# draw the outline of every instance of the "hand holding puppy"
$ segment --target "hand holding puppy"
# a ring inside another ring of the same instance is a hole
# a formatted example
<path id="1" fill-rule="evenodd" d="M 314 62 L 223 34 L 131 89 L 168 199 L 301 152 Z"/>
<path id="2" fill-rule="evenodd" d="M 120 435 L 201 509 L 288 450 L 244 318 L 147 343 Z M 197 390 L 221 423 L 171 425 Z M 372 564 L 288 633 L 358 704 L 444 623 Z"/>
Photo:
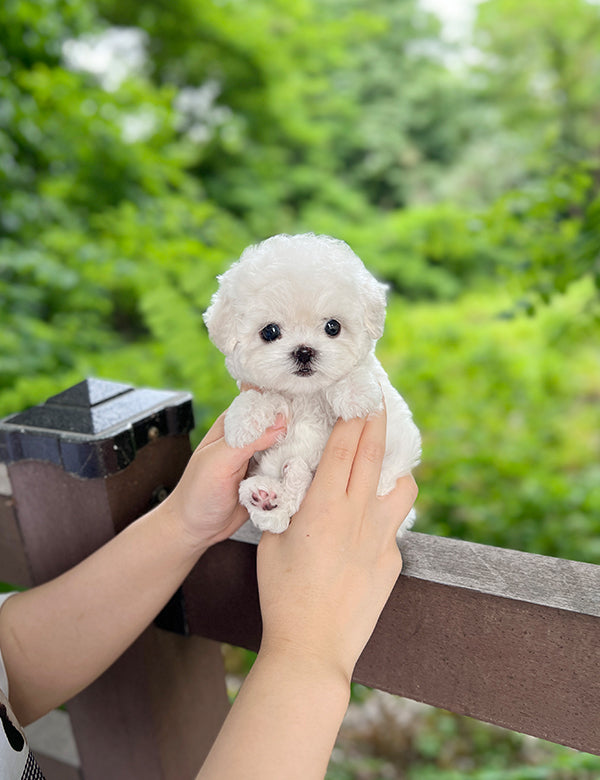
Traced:
<path id="1" fill-rule="evenodd" d="M 293 656 L 309 653 L 349 681 L 356 662 L 372 632 L 402 567 L 402 561 L 396 540 L 396 533 L 413 505 L 418 490 L 411 474 L 401 478 L 392 491 L 382 498 L 376 494 L 385 448 L 386 410 L 369 418 L 337 423 L 327 444 L 312 485 L 286 533 L 279 535 L 263 534 L 258 550 L 258 576 L 263 624 L 262 652 L 282 651 Z"/>
<path id="2" fill-rule="evenodd" d="M 286 421 L 282 415 L 276 415 L 269 427 L 265 427 L 259 436 L 249 443 L 239 447 L 230 447 L 225 440 L 225 411 L 216 421 L 193 453 L 180 481 L 172 493 L 161 505 L 170 515 L 173 521 L 190 541 L 191 546 L 203 550 L 215 543 L 231 536 L 248 518 L 247 510 L 239 504 L 238 498 L 240 481 L 245 477 L 249 462 L 254 453 L 272 446 L 286 433 Z"/>
<path id="3" fill-rule="evenodd" d="M 263 534 L 258 550 L 258 577 L 264 637 L 257 658 L 197 780 L 220 780 L 224 777 L 243 777 L 249 780 L 311 780 L 324 777 L 335 739 L 349 700 L 351 674 L 401 569 L 402 561 L 394 536 L 416 497 L 416 485 L 411 475 L 401 478 L 385 498 L 376 495 L 385 446 L 385 411 L 370 418 L 338 422 L 333 429 L 314 479 L 302 505 L 285 534 Z"/>

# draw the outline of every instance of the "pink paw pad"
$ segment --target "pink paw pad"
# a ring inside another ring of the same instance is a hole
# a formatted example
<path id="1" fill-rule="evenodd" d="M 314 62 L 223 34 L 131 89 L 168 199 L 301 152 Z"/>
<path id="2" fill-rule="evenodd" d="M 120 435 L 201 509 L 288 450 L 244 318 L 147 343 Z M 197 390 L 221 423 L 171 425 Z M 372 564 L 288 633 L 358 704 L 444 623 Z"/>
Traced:
<path id="1" fill-rule="evenodd" d="M 260 489 L 251 493 L 252 502 L 256 507 L 261 509 L 264 511 L 268 511 L 277 507 L 277 495 L 272 491 L 267 491 L 263 489 Z"/>

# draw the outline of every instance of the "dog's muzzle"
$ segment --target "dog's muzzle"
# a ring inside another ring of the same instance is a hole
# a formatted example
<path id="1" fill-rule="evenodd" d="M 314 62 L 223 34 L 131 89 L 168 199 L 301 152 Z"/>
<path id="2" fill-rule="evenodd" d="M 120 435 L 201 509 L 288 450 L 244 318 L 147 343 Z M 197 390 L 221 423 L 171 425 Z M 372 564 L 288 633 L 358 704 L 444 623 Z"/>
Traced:
<path id="1" fill-rule="evenodd" d="M 295 362 L 296 368 L 295 374 L 299 376 L 309 376 L 314 373 L 314 369 L 312 363 L 316 358 L 316 351 L 310 347 L 302 345 L 292 352 L 292 358 Z"/>

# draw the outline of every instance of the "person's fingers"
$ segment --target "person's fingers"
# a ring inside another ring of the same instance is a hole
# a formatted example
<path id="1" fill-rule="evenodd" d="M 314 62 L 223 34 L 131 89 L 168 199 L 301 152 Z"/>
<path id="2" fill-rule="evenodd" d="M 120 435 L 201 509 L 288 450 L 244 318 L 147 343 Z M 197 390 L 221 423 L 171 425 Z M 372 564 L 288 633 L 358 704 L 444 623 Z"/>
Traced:
<path id="1" fill-rule="evenodd" d="M 224 438 L 224 423 L 226 412 L 223 412 L 215 421 L 198 446 L 199 449 L 208 446 L 214 442 Z"/>
<path id="2" fill-rule="evenodd" d="M 392 491 L 385 496 L 378 498 L 380 512 L 384 514 L 385 518 L 384 522 L 387 522 L 391 533 L 396 534 L 412 508 L 416 500 L 418 493 L 418 486 L 412 474 L 408 474 L 398 479 L 395 486 Z"/>
<path id="3" fill-rule="evenodd" d="M 326 445 L 313 481 L 314 490 L 332 490 L 337 493 L 346 492 L 354 460 L 361 436 L 366 423 L 365 418 L 356 418 L 346 421 L 338 420 L 333 429 Z"/>
<path id="4" fill-rule="evenodd" d="M 387 418 L 384 406 L 382 411 L 370 416 L 365 425 L 360 438 L 356 452 L 348 485 L 348 495 L 354 500 L 365 502 L 376 494 L 386 447 L 386 432 Z"/>

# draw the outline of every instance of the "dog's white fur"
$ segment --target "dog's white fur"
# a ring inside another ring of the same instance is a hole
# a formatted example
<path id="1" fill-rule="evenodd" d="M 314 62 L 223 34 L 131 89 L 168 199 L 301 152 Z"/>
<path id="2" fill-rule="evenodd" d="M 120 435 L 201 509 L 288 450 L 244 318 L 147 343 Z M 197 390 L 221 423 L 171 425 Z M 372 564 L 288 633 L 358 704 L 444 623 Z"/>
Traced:
<path id="1" fill-rule="evenodd" d="M 212 342 L 226 355 L 226 366 L 235 380 L 258 387 L 237 395 L 225 418 L 225 439 L 230 446 L 242 447 L 257 439 L 281 412 L 287 420 L 287 434 L 274 446 L 253 456 L 247 477 L 240 485 L 240 499 L 257 528 L 278 533 L 285 530 L 306 493 L 336 419 L 366 416 L 382 407 L 382 393 L 387 413 L 387 442 L 378 493 L 383 496 L 393 488 L 398 478 L 409 473 L 419 463 L 421 450 L 420 435 L 407 404 L 391 384 L 374 353 L 376 341 L 383 333 L 386 301 L 385 286 L 377 281 L 345 242 L 309 233 L 298 235 L 277 235 L 245 250 L 238 261 L 219 278 L 220 286 L 204 316 Z M 266 342 L 260 333 L 269 324 L 277 324 L 281 336 Z M 338 335 L 327 335 L 325 325 L 333 319 L 342 326 Z M 403 530 L 413 524 L 414 515 L 403 524 Z M 300 360 L 298 350 L 305 350 Z"/>

